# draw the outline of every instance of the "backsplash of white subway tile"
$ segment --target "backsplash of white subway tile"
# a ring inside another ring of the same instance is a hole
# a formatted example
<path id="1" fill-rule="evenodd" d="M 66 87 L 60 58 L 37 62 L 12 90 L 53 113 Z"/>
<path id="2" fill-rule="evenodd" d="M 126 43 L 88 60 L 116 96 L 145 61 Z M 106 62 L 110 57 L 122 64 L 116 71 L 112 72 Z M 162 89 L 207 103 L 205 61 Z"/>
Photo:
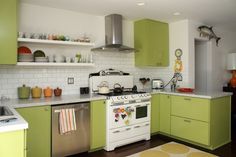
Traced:
<path id="1" fill-rule="evenodd" d="M 135 67 L 134 62 L 134 53 L 100 52 L 93 52 L 93 58 L 95 65 L 94 67 L 28 67 L 6 66 L 0 66 L 0 96 L 3 95 L 12 98 L 17 98 L 17 87 L 21 86 L 24 84 L 28 86 L 33 87 L 38 86 L 44 88 L 48 86 L 52 88 L 59 87 L 63 89 L 63 95 L 75 94 L 79 94 L 79 88 L 88 86 L 88 77 L 90 73 L 97 72 L 104 69 L 111 68 L 120 70 L 131 73 L 134 77 L 134 82 L 141 90 L 143 87 L 139 81 L 139 77 L 161 78 L 167 83 L 172 76 L 173 75 L 172 66 L 165 68 L 139 68 Z M 67 84 L 68 77 L 74 77 L 74 84 Z M 186 77 L 184 73 L 182 77 Z M 150 82 L 148 85 L 150 86 Z"/>

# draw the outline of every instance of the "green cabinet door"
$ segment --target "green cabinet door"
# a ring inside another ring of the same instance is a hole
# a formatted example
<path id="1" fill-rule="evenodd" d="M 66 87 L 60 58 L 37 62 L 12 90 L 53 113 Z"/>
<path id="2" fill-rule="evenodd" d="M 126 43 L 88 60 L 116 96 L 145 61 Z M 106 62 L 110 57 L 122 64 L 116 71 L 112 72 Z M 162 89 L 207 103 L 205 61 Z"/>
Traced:
<path id="1" fill-rule="evenodd" d="M 22 117 L 28 122 L 29 127 L 27 131 L 27 157 L 50 157 L 51 155 L 51 106 L 41 106 L 39 107 L 19 108 L 17 110 Z"/>
<path id="2" fill-rule="evenodd" d="M 153 94 L 151 100 L 151 132 L 152 134 L 155 133 L 159 132 L 160 115 L 160 95 L 158 94 Z"/>
<path id="3" fill-rule="evenodd" d="M 25 157 L 25 137 L 24 130 L 19 130 L 21 131 L 15 131 L 0 133 L 0 157 Z"/>
<path id="4" fill-rule="evenodd" d="M 168 25 L 169 24 L 149 19 L 145 19 L 143 20 L 135 21 L 134 24 L 134 46 L 137 51 L 135 54 L 135 65 L 138 66 L 149 66 L 160 67 L 164 67 L 169 65 L 169 30 Z"/>
<path id="5" fill-rule="evenodd" d="M 90 136 L 91 134 L 90 141 L 90 150 L 93 150 L 101 148 L 105 146 L 106 142 L 106 105 L 104 101 L 105 100 L 99 100 L 95 101 L 91 101 L 90 106 L 90 126 L 91 130 Z"/>
<path id="6" fill-rule="evenodd" d="M 170 118 L 171 102 L 171 97 L 169 95 L 161 94 L 160 97 L 160 132 L 167 134 L 170 134 L 170 124 L 171 126 L 170 122 L 171 116 Z"/>
<path id="7" fill-rule="evenodd" d="M 18 0 L 1 0 L 0 3 L 0 64 L 16 64 L 17 60 L 17 4 Z"/>
<path id="8" fill-rule="evenodd" d="M 210 118 L 210 101 L 209 99 L 197 98 L 181 96 L 171 96 L 172 105 L 171 108 L 171 114 L 177 116 L 184 117 L 188 118 L 202 121 L 209 122 Z"/>
<path id="9" fill-rule="evenodd" d="M 172 135 L 185 139 L 202 144 L 207 145 L 209 145 L 210 140 L 209 131 L 209 123 L 191 119 L 183 118 L 175 116 L 171 116 L 171 135 Z"/>

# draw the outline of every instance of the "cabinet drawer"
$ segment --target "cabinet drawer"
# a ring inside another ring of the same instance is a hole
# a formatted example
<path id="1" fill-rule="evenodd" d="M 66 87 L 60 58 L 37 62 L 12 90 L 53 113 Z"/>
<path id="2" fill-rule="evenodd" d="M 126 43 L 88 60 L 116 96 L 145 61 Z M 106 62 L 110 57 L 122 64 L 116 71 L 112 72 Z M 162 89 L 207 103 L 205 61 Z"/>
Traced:
<path id="1" fill-rule="evenodd" d="M 195 120 L 185 119 L 187 118 L 182 118 L 174 116 L 171 116 L 171 135 L 172 135 L 189 140 L 195 142 L 206 145 L 209 145 L 209 125 L 208 123 Z"/>
<path id="2" fill-rule="evenodd" d="M 184 117 L 192 119 L 199 120 L 207 122 L 209 122 L 210 115 L 209 114 L 210 107 L 210 103 L 208 99 L 194 98 L 190 97 L 176 96 L 172 96 L 171 99 L 172 103 L 171 110 L 171 115 L 175 115 L 177 116 Z"/>

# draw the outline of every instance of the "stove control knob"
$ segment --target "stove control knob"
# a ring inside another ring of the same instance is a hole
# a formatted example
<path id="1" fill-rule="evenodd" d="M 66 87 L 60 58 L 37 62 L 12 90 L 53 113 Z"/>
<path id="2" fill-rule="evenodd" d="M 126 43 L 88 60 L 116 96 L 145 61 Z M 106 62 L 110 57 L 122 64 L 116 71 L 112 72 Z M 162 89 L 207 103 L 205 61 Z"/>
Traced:
<path id="1" fill-rule="evenodd" d="M 126 99 L 129 97 L 125 96 L 123 97 Z"/>

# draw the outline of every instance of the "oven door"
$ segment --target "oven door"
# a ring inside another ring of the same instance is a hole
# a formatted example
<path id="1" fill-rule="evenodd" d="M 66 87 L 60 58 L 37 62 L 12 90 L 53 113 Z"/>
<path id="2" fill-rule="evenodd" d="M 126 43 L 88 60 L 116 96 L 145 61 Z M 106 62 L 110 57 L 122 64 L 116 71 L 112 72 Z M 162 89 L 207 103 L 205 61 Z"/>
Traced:
<path id="1" fill-rule="evenodd" d="M 149 122 L 150 122 L 150 101 L 148 102 L 143 102 L 126 104 L 122 104 L 109 106 L 109 110 L 107 114 L 107 121 L 109 125 L 109 128 L 107 129 L 112 129 L 121 127 L 133 125 L 138 123 Z"/>
<path id="2" fill-rule="evenodd" d="M 133 117 L 134 119 L 132 121 L 133 124 L 141 123 L 150 121 L 150 106 L 151 108 L 150 102 L 142 102 L 140 103 L 136 103 L 134 106 L 134 117 Z"/>
<path id="3" fill-rule="evenodd" d="M 121 127 L 128 126 L 132 124 L 135 116 L 134 113 L 134 109 L 133 104 L 121 104 L 117 105 L 115 104 L 111 106 L 109 106 L 109 111 L 107 113 L 107 122 L 109 126 L 108 130 L 109 129 L 112 129 Z"/>

